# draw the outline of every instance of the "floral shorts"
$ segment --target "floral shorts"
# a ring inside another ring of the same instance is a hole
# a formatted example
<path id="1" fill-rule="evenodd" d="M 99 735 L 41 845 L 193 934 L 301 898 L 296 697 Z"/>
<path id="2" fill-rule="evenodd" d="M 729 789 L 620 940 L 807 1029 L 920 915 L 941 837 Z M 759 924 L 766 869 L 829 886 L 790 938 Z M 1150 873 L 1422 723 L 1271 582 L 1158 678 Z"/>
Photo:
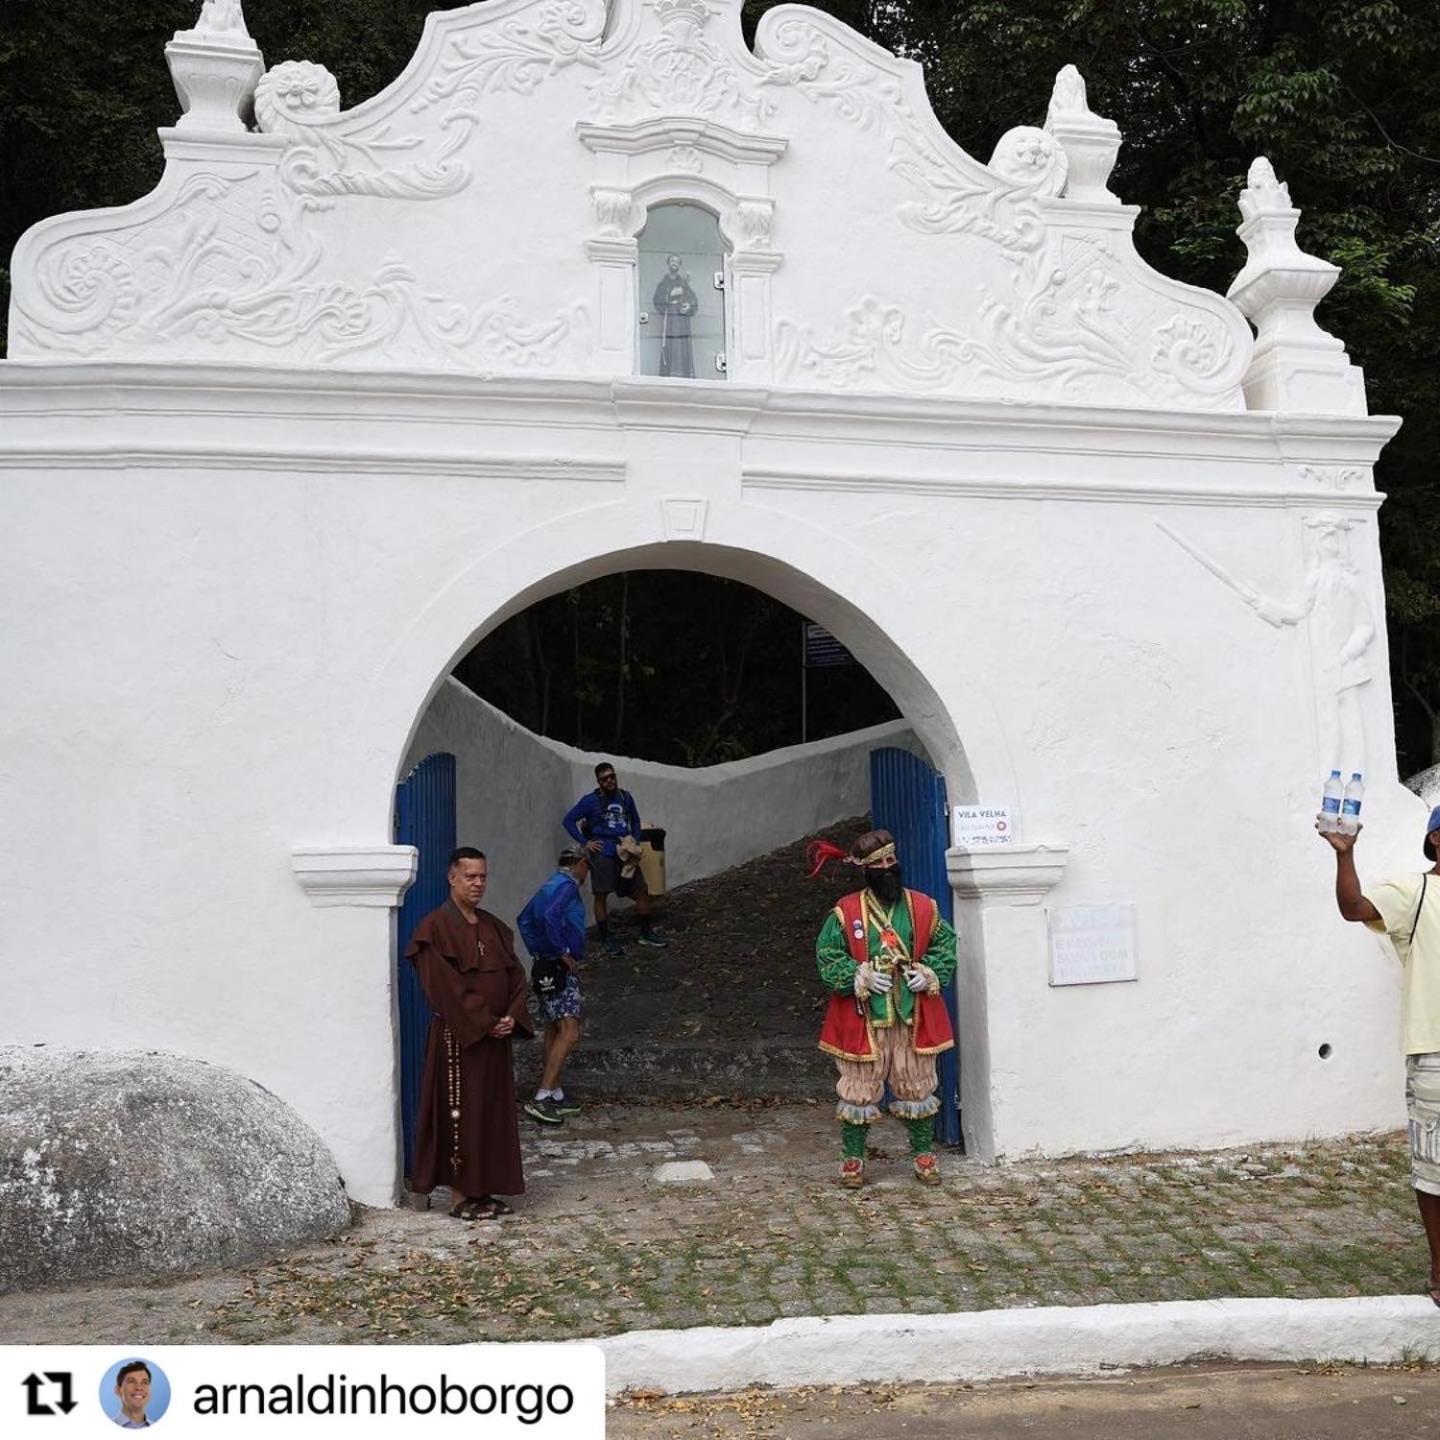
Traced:
<path id="1" fill-rule="evenodd" d="M 582 1002 L 580 984 L 574 972 L 567 974 L 564 985 L 547 999 L 536 991 L 536 1006 L 540 1019 L 547 1024 L 566 1018 L 579 1018 L 582 1013 Z"/>
<path id="2" fill-rule="evenodd" d="M 1428 1194 L 1440 1195 L 1440 1052 L 1410 1054 L 1407 1058 L 1406 1095 L 1413 1187 Z"/>

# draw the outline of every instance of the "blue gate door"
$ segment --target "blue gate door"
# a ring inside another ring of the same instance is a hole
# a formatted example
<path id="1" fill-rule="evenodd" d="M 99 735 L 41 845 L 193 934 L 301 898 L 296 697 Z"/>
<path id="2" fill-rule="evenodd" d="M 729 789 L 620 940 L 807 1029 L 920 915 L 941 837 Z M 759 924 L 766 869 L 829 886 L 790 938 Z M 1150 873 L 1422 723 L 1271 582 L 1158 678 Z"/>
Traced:
<path id="1" fill-rule="evenodd" d="M 404 953 L 420 920 L 448 897 L 447 861 L 456 844 L 456 759 L 451 753 L 434 753 L 417 765 L 397 788 L 395 810 L 396 843 L 415 845 L 418 851 L 417 877 L 405 896 L 398 919 L 397 986 L 400 1034 L 401 1100 L 405 1175 L 409 1177 L 414 1150 L 415 1126 L 430 1011 L 412 966 L 404 960 Z"/>
<path id="2" fill-rule="evenodd" d="M 945 780 L 928 763 L 906 750 L 888 747 L 870 752 L 871 809 L 874 827 L 890 831 L 895 837 L 907 887 L 927 893 L 936 900 L 942 917 L 953 924 L 953 895 L 946 872 L 945 855 L 948 844 L 948 816 Z M 958 1050 L 952 1050 L 939 1056 L 938 1070 L 942 1105 L 936 1119 L 935 1134 L 940 1143 L 960 1144 Z M 943 991 L 953 1026 L 959 1037 L 954 979 Z"/>

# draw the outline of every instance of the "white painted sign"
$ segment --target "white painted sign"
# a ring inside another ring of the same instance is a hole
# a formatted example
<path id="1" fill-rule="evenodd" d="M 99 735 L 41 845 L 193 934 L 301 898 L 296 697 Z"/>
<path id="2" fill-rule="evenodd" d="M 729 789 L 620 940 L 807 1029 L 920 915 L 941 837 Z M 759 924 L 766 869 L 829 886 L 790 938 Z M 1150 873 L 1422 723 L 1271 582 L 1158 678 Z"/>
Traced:
<path id="1" fill-rule="evenodd" d="M 1057 986 L 1136 980 L 1138 947 L 1135 907 L 1129 904 L 1064 907 L 1050 911 L 1050 985 Z"/>
<path id="2" fill-rule="evenodd" d="M 963 806 L 952 806 L 952 844 L 959 849 L 978 850 L 1013 844 L 1013 827 L 1009 809 L 1003 807 Z"/>

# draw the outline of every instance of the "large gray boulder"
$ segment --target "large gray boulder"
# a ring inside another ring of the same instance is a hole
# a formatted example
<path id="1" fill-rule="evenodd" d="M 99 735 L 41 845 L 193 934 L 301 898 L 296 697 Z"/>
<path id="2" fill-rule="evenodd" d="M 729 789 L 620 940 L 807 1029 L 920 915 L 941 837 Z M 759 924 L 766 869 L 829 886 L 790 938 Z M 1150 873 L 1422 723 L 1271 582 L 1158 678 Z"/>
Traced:
<path id="1" fill-rule="evenodd" d="M 47 1047 L 0 1047 L 0 1292 L 109 1277 L 146 1278 L 264 1258 L 300 1242 L 332 1236 L 350 1222 L 349 1206 L 333 1156 L 289 1106 L 255 1083 L 227 1070 L 171 1054 L 54 1050 Z"/>

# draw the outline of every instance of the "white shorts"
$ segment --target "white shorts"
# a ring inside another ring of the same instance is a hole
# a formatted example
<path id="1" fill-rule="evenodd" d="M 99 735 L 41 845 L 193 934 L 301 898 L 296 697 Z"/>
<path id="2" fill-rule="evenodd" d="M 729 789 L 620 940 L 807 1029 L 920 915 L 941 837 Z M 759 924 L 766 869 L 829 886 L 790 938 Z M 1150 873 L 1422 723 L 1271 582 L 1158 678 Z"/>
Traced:
<path id="1" fill-rule="evenodd" d="M 1407 1055 L 1406 1082 L 1406 1098 L 1413 1185 L 1416 1190 L 1440 1196 L 1440 1051 Z"/>

